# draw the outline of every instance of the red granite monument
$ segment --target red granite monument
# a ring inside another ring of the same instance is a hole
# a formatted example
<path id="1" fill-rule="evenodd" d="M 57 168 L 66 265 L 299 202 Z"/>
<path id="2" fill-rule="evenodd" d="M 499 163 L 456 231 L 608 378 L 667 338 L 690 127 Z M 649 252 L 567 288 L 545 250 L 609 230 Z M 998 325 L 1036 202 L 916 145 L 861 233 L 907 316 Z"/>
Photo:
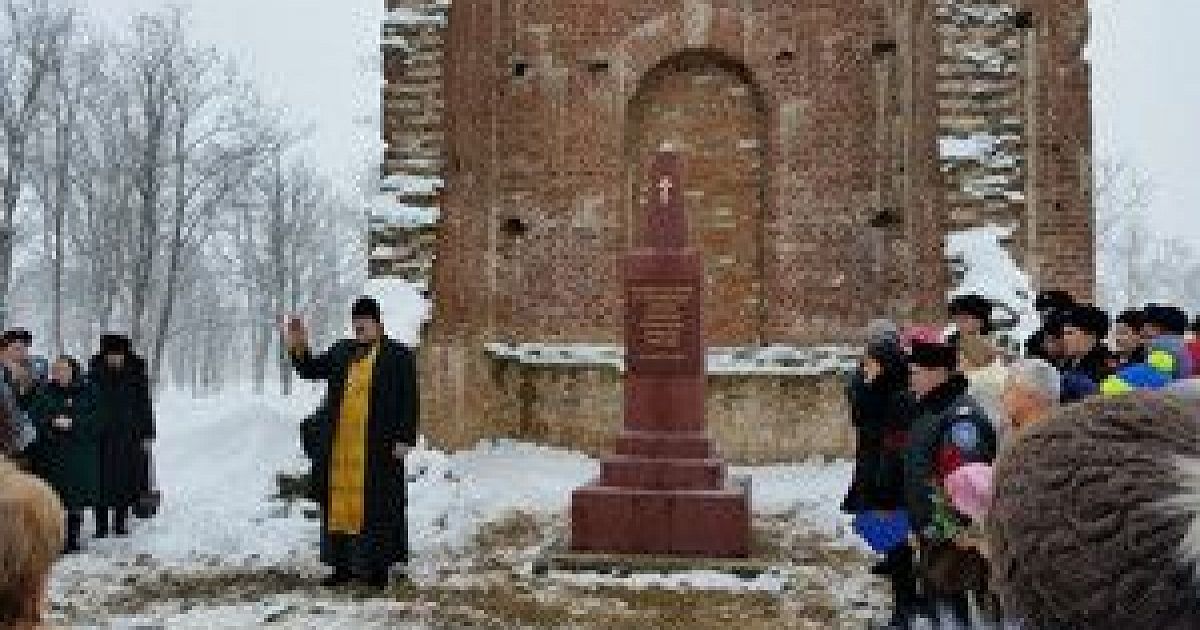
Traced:
<path id="1" fill-rule="evenodd" d="M 749 555 L 750 509 L 747 490 L 730 482 L 725 465 L 708 435 L 705 414 L 706 355 L 703 331 L 704 280 L 703 257 L 689 243 L 679 156 L 669 151 L 655 155 L 651 182 L 640 212 L 640 231 L 634 249 L 624 257 L 626 374 L 624 384 L 625 413 L 623 430 L 616 442 L 615 454 L 602 460 L 600 478 L 572 493 L 570 551 L 583 553 L 642 554 L 720 558 L 743 558 Z"/>

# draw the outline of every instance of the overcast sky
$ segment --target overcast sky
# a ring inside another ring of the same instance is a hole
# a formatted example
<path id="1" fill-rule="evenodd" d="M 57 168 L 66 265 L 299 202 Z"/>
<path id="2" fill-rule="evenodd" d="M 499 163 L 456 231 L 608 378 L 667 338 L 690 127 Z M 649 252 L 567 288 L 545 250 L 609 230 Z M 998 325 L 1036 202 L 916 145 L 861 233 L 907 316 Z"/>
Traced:
<path id="1" fill-rule="evenodd" d="M 373 143 L 378 130 L 355 120 L 377 111 L 378 78 L 367 72 L 377 44 L 383 0 L 83 0 L 116 27 L 126 21 L 133 12 L 173 4 L 189 7 L 196 37 L 235 55 L 272 100 L 288 105 L 298 119 L 312 123 L 315 161 L 343 177 L 359 172 L 377 150 Z M 1157 186 L 1153 213 L 1166 232 L 1177 233 L 1200 245 L 1200 75 L 1196 28 L 1200 23 L 1200 0 L 1093 0 L 1093 39 L 1090 51 L 1094 72 L 1097 155 L 1118 155 L 1146 170 Z"/>

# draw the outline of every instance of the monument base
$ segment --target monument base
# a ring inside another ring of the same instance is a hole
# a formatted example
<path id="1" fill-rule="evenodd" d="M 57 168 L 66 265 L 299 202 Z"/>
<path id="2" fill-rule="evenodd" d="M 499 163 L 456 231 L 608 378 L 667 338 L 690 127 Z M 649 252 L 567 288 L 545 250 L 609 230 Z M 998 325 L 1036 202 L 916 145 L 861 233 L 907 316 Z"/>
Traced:
<path id="1" fill-rule="evenodd" d="M 597 483 L 577 489 L 572 496 L 570 550 L 577 553 L 678 556 L 712 558 L 749 558 L 751 547 L 751 518 L 748 491 L 744 486 L 729 484 L 717 490 L 652 490 L 601 485 Z"/>

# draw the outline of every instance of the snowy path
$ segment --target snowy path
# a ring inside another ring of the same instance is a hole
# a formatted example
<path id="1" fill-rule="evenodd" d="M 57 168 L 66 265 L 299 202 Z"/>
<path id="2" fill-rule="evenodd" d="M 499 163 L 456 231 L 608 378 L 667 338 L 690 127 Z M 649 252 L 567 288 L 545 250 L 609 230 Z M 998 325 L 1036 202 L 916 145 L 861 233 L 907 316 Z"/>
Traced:
<path id="1" fill-rule="evenodd" d="M 563 589 L 620 588 L 636 592 L 652 588 L 731 592 L 764 591 L 777 594 L 799 582 L 823 601 L 855 602 L 854 607 L 867 607 L 867 584 L 857 576 L 847 581 L 847 569 L 820 565 L 861 557 L 837 509 L 849 475 L 849 465 L 819 463 L 738 469 L 752 476 L 756 512 L 792 540 L 786 555 L 815 566 L 792 568 L 750 584 L 721 575 L 689 575 L 666 581 L 649 577 L 560 576 L 548 587 L 529 575 L 530 560 L 550 538 L 561 535 L 570 491 L 597 474 L 597 462 L 576 453 L 502 441 L 451 455 L 420 448 L 408 460 L 410 536 L 414 553 L 412 573 L 423 593 L 413 601 L 374 600 L 348 601 L 321 592 L 312 585 L 322 570 L 317 560 L 317 524 L 303 516 L 303 503 L 288 507 L 274 499 L 276 473 L 301 471 L 305 464 L 298 445 L 298 422 L 318 401 L 318 390 L 307 388 L 291 398 L 240 393 L 200 401 L 178 393 L 163 395 L 157 406 L 160 426 L 156 454 L 165 506 L 157 518 L 137 524 L 130 539 L 87 541 L 87 552 L 59 563 L 52 590 L 58 621 L 69 627 L 157 628 L 248 628 L 272 625 L 277 627 L 422 628 L 430 600 L 457 600 L 453 589 L 479 589 L 480 607 L 495 608 L 496 568 L 517 599 L 544 587 L 551 590 L 530 595 L 540 600 Z M 522 514 L 531 524 L 530 538 L 505 549 L 479 549 L 480 527 L 510 521 Z"/>

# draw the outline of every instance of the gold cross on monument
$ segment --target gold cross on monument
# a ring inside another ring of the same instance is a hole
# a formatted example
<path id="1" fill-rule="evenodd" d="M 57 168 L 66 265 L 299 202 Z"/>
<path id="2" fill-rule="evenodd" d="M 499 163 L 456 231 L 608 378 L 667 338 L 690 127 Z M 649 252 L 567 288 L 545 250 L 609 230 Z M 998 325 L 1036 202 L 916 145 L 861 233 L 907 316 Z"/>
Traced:
<path id="1" fill-rule="evenodd" d="M 669 176 L 664 176 L 659 181 L 658 186 L 660 193 L 660 201 L 663 206 L 669 205 L 670 201 L 670 194 L 674 187 L 674 185 Z"/>

